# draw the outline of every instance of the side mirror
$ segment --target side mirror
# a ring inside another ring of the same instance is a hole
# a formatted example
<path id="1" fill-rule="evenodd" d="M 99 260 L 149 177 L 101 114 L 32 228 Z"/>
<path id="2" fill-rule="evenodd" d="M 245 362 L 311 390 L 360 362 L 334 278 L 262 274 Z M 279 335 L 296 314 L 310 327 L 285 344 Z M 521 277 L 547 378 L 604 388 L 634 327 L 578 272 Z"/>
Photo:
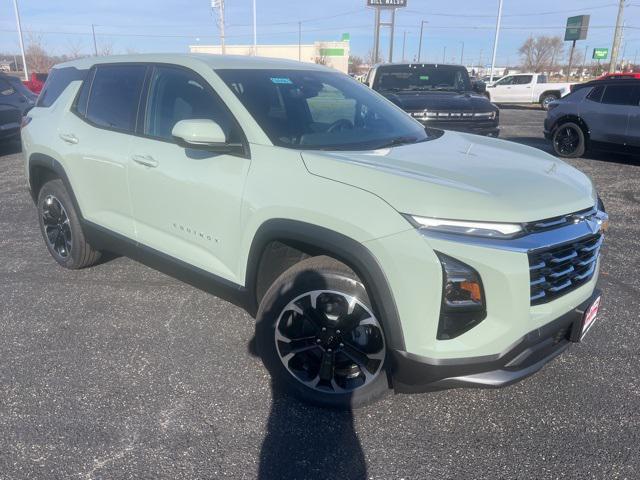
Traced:
<path id="1" fill-rule="evenodd" d="M 214 146 L 223 146 L 227 144 L 226 136 L 220 125 L 212 120 L 206 119 L 188 119 L 177 122 L 172 129 L 172 135 L 180 141 L 187 145 L 199 147 Z"/>
<path id="2" fill-rule="evenodd" d="M 473 81 L 472 89 L 477 93 L 482 94 L 486 92 L 487 86 L 485 82 L 478 80 L 474 82 Z"/>

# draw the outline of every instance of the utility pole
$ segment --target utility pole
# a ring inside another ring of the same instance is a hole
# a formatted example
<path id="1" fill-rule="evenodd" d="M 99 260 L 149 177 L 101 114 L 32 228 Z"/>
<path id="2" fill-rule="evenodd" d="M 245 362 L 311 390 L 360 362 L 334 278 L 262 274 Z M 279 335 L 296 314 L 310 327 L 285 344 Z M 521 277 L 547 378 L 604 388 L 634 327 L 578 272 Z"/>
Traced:
<path id="1" fill-rule="evenodd" d="M 445 64 L 446 62 L 446 52 L 447 48 L 445 45 L 443 48 L 443 52 L 442 63 Z"/>
<path id="2" fill-rule="evenodd" d="M 587 45 L 585 48 L 582 65 L 581 72 L 581 78 L 584 77 L 585 69 L 587 54 L 589 46 Z"/>
<path id="3" fill-rule="evenodd" d="M 493 51 L 491 68 L 490 79 L 490 83 L 493 83 L 495 65 L 498 45 L 500 29 L 501 27 L 502 12 L 503 6 L 503 0 L 499 0 L 499 5 L 496 26 L 496 30 L 495 34 Z"/>
<path id="4" fill-rule="evenodd" d="M 21 23 L 17 1 L 18 0 L 13 0 L 18 33 L 19 37 L 19 41 L 21 52 L 23 64 L 23 71 L 25 80 L 29 80 L 28 71 L 22 32 Z"/>
<path id="5" fill-rule="evenodd" d="M 406 33 L 407 35 L 406 29 L 403 33 L 403 38 L 402 57 L 402 61 L 403 63 L 406 61 L 405 58 L 406 38 Z"/>
<path id="6" fill-rule="evenodd" d="M 302 23 L 300 20 L 298 23 L 298 51 L 299 61 L 301 61 L 301 49 L 302 51 L 301 42 L 301 35 L 302 29 L 301 27 Z"/>
<path id="7" fill-rule="evenodd" d="M 625 0 L 619 0 L 619 6 L 614 37 L 611 54 L 611 60 L 609 68 L 609 73 L 615 73 L 617 66 L 618 55 L 619 51 L 623 28 L 624 8 L 625 4 Z"/>
<path id="8" fill-rule="evenodd" d="M 460 64 L 464 66 L 464 51 L 465 45 L 464 41 L 461 42 L 462 46 L 461 49 Z"/>
<path id="9" fill-rule="evenodd" d="M 253 0 L 253 56 L 257 55 L 257 21 L 256 4 L 256 0 Z"/>
<path id="10" fill-rule="evenodd" d="M 94 55 L 97 56 L 98 54 L 96 38 L 95 29 L 95 25 L 93 24 L 91 25 L 92 27 L 93 42 L 94 48 Z"/>
<path id="11" fill-rule="evenodd" d="M 423 37 L 424 25 L 429 22 L 422 20 L 421 23 L 420 33 L 419 44 L 418 56 L 417 60 L 419 64 L 421 61 L 421 57 L 422 45 Z"/>

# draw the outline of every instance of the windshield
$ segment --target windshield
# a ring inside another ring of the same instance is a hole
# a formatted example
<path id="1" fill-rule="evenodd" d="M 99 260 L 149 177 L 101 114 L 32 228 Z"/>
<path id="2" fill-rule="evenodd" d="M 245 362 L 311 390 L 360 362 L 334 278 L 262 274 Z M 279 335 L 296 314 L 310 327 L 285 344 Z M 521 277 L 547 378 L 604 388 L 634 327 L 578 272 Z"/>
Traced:
<path id="1" fill-rule="evenodd" d="M 448 91 L 471 91 L 471 85 L 467 70 L 463 67 L 443 65 L 391 65 L 378 67 L 373 88 L 379 91 L 431 91 L 435 90 Z"/>
<path id="2" fill-rule="evenodd" d="M 224 69 L 215 71 L 236 95 L 275 145 L 292 148 L 338 150 L 367 150 L 423 141 L 431 138 L 422 125 L 412 119 L 404 112 L 365 86 L 343 74 L 309 70 Z"/>

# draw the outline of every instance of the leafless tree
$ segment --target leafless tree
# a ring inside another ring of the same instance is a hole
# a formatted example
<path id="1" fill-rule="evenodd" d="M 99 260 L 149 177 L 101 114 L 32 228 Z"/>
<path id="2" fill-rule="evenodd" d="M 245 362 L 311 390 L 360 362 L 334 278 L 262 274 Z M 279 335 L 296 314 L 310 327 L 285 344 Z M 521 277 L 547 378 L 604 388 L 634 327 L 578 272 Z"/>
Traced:
<path id="1" fill-rule="evenodd" d="M 31 72 L 48 72 L 55 63 L 55 60 L 48 54 L 43 45 L 41 36 L 34 34 L 28 33 L 27 46 L 25 53 L 28 67 Z"/>
<path id="2" fill-rule="evenodd" d="M 75 41 L 69 41 L 67 51 L 66 58 L 70 59 L 76 59 L 81 58 L 87 56 L 83 52 L 83 43 L 80 39 Z"/>
<path id="3" fill-rule="evenodd" d="M 382 63 L 384 60 L 383 58 L 379 53 L 376 59 L 375 56 L 373 50 L 369 50 L 364 60 L 370 66 L 378 63 Z"/>
<path id="4" fill-rule="evenodd" d="M 520 48 L 519 52 L 522 58 L 522 65 L 525 70 L 538 73 L 547 70 L 553 70 L 558 63 L 562 61 L 564 46 L 561 36 L 538 36 L 527 39 Z"/>
<path id="5" fill-rule="evenodd" d="M 104 42 L 101 42 L 98 51 L 98 55 L 101 56 L 106 56 L 113 55 L 114 53 L 113 43 L 108 41 Z"/>
<path id="6" fill-rule="evenodd" d="M 351 55 L 350 54 L 348 63 L 349 73 L 361 73 L 360 71 L 362 67 L 362 65 L 365 63 L 361 56 Z"/>

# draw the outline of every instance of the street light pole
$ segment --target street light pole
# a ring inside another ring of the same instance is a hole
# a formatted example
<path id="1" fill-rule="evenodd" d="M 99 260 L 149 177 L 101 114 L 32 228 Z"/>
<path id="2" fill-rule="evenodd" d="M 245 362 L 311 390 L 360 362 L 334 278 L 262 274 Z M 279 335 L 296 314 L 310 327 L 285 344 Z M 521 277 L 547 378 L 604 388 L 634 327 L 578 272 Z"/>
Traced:
<path id="1" fill-rule="evenodd" d="M 19 37 L 19 41 L 21 52 L 23 64 L 23 71 L 25 80 L 29 80 L 28 71 L 28 67 L 27 67 L 25 51 L 23 39 L 21 24 L 17 0 L 13 0 L 15 15 L 17 24 L 17 28 Z"/>
<path id="2" fill-rule="evenodd" d="M 465 44 L 463 40 L 461 43 L 462 44 L 461 53 L 461 57 L 460 64 L 464 66 L 464 52 Z"/>
<path id="3" fill-rule="evenodd" d="M 500 31 L 502 15 L 503 4 L 503 0 L 499 0 L 499 6 L 497 19 L 495 36 L 494 43 L 492 60 L 490 78 L 490 83 L 493 83 L 495 64 L 496 58 Z"/>
<path id="4" fill-rule="evenodd" d="M 402 61 L 403 63 L 407 60 L 404 59 L 406 58 L 405 56 L 406 38 L 406 33 L 407 35 L 406 29 L 403 33 L 403 38 L 402 57 Z"/>
<path id="5" fill-rule="evenodd" d="M 256 4 L 256 0 L 253 0 L 253 47 L 254 45 L 253 52 L 253 56 L 257 55 L 257 25 Z"/>
<path id="6" fill-rule="evenodd" d="M 417 60 L 419 64 L 421 61 L 421 57 L 422 45 L 423 37 L 424 25 L 429 22 L 422 20 L 421 23 L 420 33 L 419 44 L 418 56 Z"/>

